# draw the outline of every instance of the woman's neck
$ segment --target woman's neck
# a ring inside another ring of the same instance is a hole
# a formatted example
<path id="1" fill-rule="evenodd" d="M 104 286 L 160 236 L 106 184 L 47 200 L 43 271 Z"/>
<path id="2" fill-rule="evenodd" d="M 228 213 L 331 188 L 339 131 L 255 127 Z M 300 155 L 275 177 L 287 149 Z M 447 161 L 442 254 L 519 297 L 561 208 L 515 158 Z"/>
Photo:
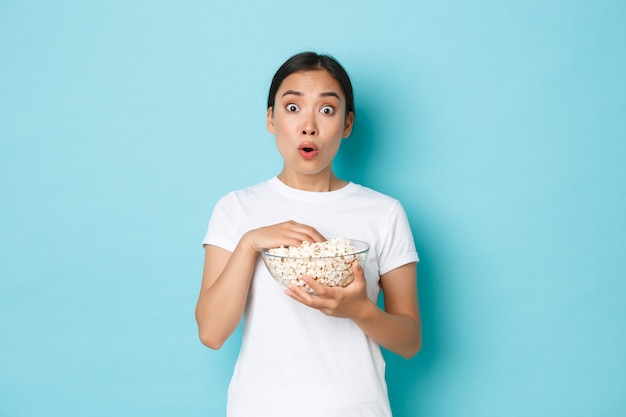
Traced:
<path id="1" fill-rule="evenodd" d="M 276 177 L 282 182 L 289 187 L 305 191 L 318 192 L 327 192 L 336 190 L 344 187 L 347 183 L 347 182 L 336 177 L 333 172 L 323 175 L 311 175 L 301 176 L 289 175 L 283 171 Z"/>

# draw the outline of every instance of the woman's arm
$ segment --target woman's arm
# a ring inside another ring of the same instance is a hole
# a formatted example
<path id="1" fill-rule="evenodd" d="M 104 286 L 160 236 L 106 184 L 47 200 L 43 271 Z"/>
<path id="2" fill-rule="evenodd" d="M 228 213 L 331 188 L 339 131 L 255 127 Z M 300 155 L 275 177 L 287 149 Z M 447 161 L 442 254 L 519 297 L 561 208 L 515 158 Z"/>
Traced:
<path id="1" fill-rule="evenodd" d="M 279 224 L 255 229 L 244 234 L 232 253 L 222 248 L 211 245 L 205 245 L 205 260 L 200 294 L 197 303 L 195 313 L 200 339 L 204 345 L 213 349 L 219 349 L 236 328 L 241 320 L 245 306 L 251 281 L 259 251 L 263 248 L 268 248 L 293 245 L 298 246 L 304 241 L 314 242 L 326 240 L 323 236 L 312 227 L 294 222 L 290 221 Z"/>
<path id="2" fill-rule="evenodd" d="M 345 288 L 337 288 L 325 287 L 309 277 L 302 277 L 316 293 L 316 297 L 299 288 L 289 287 L 286 292 L 295 299 L 328 315 L 350 318 L 370 337 L 380 345 L 408 359 L 416 354 L 420 350 L 422 341 L 421 325 L 416 284 L 417 279 L 415 263 L 406 264 L 389 272 L 381 277 L 381 283 L 383 291 L 385 310 L 381 310 L 367 295 L 364 274 L 357 261 L 353 266 L 355 280 Z"/>
<path id="3" fill-rule="evenodd" d="M 389 350 L 399 354 L 407 359 L 418 353 L 421 348 L 422 340 L 422 332 L 417 293 L 417 270 L 415 262 L 392 270 L 381 277 L 381 285 L 383 290 L 384 304 L 384 311 L 379 308 L 372 302 L 369 308 L 371 311 L 366 310 L 354 320 L 375 341 Z"/>
<path id="4" fill-rule="evenodd" d="M 196 308 L 195 314 L 201 342 L 206 346 L 213 349 L 219 349 L 236 328 L 242 316 L 256 260 L 257 253 L 242 239 L 232 253 L 222 248 L 211 245 L 205 245 L 205 259 L 201 289 Z"/>

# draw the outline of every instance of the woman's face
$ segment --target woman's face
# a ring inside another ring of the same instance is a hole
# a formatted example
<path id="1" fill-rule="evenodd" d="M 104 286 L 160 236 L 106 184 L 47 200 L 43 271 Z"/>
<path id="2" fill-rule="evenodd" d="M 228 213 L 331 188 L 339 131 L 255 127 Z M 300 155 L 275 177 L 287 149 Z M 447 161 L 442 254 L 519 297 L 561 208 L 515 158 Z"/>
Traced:
<path id="1" fill-rule="evenodd" d="M 340 85 L 326 70 L 320 69 L 294 73 L 285 78 L 277 91 L 273 108 L 268 109 L 267 118 L 267 127 L 269 132 L 275 135 L 278 149 L 284 160 L 283 174 L 290 176 L 327 174 L 331 172 L 331 164 L 339 148 L 342 139 L 350 135 L 354 118 L 353 112 L 346 115 L 346 100 Z"/>

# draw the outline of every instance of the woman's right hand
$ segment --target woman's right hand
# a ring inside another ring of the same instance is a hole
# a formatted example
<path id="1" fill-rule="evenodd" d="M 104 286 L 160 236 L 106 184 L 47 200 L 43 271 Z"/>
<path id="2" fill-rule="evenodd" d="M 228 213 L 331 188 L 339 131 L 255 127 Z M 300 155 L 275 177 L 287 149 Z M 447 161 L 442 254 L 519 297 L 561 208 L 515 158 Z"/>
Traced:
<path id="1" fill-rule="evenodd" d="M 254 251 L 259 252 L 263 249 L 273 248 L 283 246 L 300 246 L 304 240 L 311 243 L 327 241 L 323 236 L 313 227 L 290 220 L 282 223 L 263 227 L 251 230 L 245 234 L 242 238 Z"/>
<path id="2" fill-rule="evenodd" d="M 258 254 L 263 248 L 270 248 L 284 246 L 299 246 L 303 241 L 314 242 L 319 242 L 327 240 L 317 230 L 312 227 L 292 221 L 288 221 L 279 224 L 258 228 L 245 233 L 232 253 L 222 248 L 211 245 L 205 245 L 205 261 L 201 289 L 196 308 L 196 317 L 198 324 L 200 338 L 205 345 L 213 349 L 219 349 L 236 328 L 243 314 L 251 280 L 255 267 Z"/>

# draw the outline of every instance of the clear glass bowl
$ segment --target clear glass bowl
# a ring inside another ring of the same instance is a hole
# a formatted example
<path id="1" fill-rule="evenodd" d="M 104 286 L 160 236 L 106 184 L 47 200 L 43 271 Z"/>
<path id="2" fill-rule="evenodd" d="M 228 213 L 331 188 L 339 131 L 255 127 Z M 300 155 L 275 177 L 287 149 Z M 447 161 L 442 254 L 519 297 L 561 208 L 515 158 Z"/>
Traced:
<path id="1" fill-rule="evenodd" d="M 352 263 L 357 260 L 363 268 L 369 252 L 369 243 L 357 240 L 349 240 L 349 243 L 356 251 L 344 255 L 316 257 L 294 257 L 270 254 L 266 248 L 261 251 L 263 260 L 271 275 L 281 284 L 286 287 L 292 284 L 301 287 L 312 294 L 314 292 L 301 278 L 302 275 L 307 275 L 324 285 L 333 287 L 340 286 L 344 287 L 353 281 Z"/>

